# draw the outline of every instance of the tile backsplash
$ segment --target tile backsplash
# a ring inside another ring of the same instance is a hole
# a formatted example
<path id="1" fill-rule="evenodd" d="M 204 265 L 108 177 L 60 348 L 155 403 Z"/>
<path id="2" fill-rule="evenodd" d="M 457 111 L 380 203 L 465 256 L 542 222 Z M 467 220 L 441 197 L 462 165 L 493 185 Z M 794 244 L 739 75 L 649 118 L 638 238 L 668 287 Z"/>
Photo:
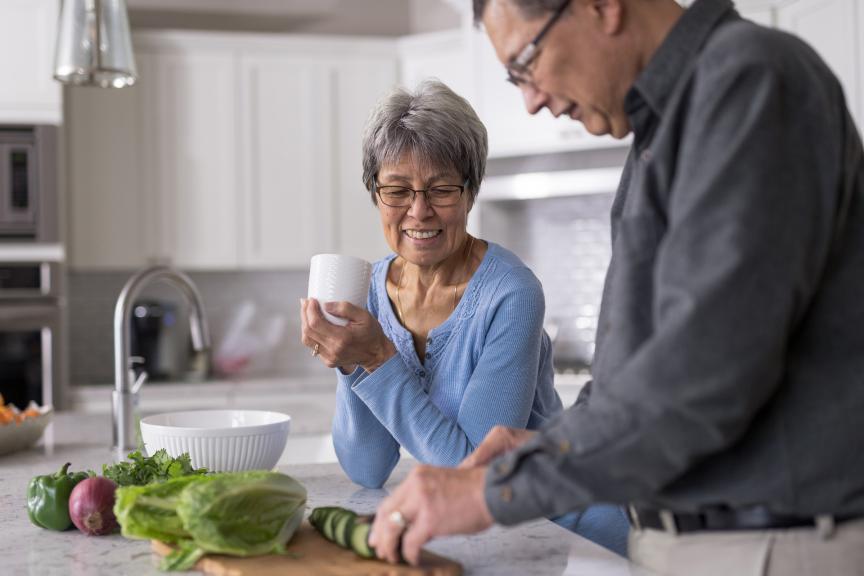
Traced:
<path id="1" fill-rule="evenodd" d="M 546 328 L 554 342 L 554 363 L 558 371 L 581 371 L 587 368 L 593 356 L 599 308 L 605 276 L 611 254 L 609 214 L 613 198 L 612 194 L 605 193 L 530 200 L 514 200 L 479 203 L 481 235 L 502 245 L 516 253 L 534 272 L 543 284 L 546 303 Z"/>

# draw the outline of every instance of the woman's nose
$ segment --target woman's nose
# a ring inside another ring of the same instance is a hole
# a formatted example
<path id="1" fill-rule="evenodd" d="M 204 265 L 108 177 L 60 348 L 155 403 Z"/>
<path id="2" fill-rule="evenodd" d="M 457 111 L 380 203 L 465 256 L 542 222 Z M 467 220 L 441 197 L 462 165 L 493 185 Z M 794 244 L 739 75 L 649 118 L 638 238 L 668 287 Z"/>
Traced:
<path id="1" fill-rule="evenodd" d="M 425 192 L 421 191 L 415 193 L 412 202 L 409 208 L 409 214 L 416 219 L 421 220 L 433 212 L 431 205 L 428 202 Z"/>

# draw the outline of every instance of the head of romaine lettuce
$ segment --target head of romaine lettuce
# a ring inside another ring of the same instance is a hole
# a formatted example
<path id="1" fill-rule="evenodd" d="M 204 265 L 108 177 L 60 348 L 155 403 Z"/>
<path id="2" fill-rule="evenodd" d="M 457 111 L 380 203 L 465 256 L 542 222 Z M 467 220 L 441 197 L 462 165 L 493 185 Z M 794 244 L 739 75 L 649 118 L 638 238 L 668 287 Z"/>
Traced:
<path id="1" fill-rule="evenodd" d="M 180 545 L 179 550 L 165 559 L 163 569 L 185 570 L 190 568 L 203 553 L 210 552 L 240 556 L 282 553 L 304 517 L 307 492 L 301 484 L 289 476 L 275 472 L 254 471 L 183 477 L 160 484 L 118 489 L 115 512 L 125 537 L 156 539 Z"/>

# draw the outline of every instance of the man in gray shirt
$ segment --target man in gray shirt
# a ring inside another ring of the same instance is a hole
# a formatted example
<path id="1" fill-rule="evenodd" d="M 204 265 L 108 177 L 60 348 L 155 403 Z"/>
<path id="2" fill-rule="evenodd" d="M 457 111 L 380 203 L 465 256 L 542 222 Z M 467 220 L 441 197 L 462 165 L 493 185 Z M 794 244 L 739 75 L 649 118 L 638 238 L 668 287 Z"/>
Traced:
<path id="1" fill-rule="evenodd" d="M 630 558 L 661 573 L 702 574 L 864 574 L 864 438 L 859 420 L 864 412 L 864 152 L 837 79 L 811 48 L 795 37 L 742 20 L 728 0 L 697 0 L 686 12 L 670 0 L 475 0 L 475 17 L 482 20 L 511 81 L 522 88 L 530 113 L 545 108 L 583 122 L 590 132 L 621 137 L 633 132 L 633 145 L 612 210 L 613 251 L 602 302 L 591 394 L 535 434 L 496 428 L 457 471 L 419 466 L 379 509 L 371 541 L 381 557 L 394 561 L 400 534 L 405 557 L 413 561 L 421 544 L 436 535 L 483 530 L 494 522 L 508 525 L 604 502 L 627 505 L 631 514 Z"/>

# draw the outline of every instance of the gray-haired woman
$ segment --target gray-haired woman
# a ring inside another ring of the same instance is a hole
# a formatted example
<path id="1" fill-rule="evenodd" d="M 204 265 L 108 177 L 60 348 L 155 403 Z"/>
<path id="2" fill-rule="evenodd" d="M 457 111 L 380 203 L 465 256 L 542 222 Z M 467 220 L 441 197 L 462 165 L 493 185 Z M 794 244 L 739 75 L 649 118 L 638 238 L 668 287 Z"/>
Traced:
<path id="1" fill-rule="evenodd" d="M 352 481 L 367 487 L 381 487 L 398 461 L 402 446 L 422 463 L 455 466 L 468 456 L 495 425 L 536 429 L 561 410 L 561 402 L 553 387 L 551 343 L 542 326 L 545 309 L 542 287 L 536 277 L 515 255 L 500 246 L 470 236 L 466 224 L 484 174 L 487 152 L 487 131 L 467 101 L 438 81 L 425 81 L 412 93 L 398 88 L 380 102 L 368 120 L 363 139 L 363 181 L 379 212 L 386 240 L 394 253 L 374 265 L 367 311 L 343 302 L 326 304 L 327 311 L 350 320 L 345 328 L 326 322 L 315 300 L 302 301 L 302 339 L 327 366 L 338 367 L 337 407 L 333 425 L 333 441 L 340 463 Z"/>

